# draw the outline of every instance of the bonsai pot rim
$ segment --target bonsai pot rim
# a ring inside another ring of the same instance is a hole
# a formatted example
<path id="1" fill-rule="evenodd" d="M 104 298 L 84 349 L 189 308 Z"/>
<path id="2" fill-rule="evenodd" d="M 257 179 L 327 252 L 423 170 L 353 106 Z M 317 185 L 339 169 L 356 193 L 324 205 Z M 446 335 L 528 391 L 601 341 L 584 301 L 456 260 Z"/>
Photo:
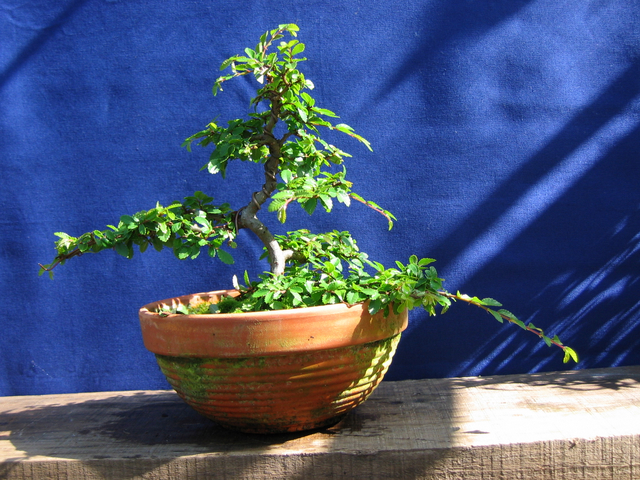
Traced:
<path id="1" fill-rule="evenodd" d="M 152 353 L 169 356 L 196 357 L 240 357 L 274 355 L 336 348 L 367 343 L 395 336 L 405 330 L 408 324 L 408 315 L 406 310 L 396 315 L 392 310 L 386 318 L 381 310 L 371 317 L 367 309 L 367 302 L 351 305 L 345 303 L 281 310 L 223 314 L 199 314 L 189 315 L 175 314 L 161 315 L 155 312 L 160 305 L 169 305 L 173 303 L 196 304 L 205 301 L 218 301 L 225 296 L 237 296 L 237 290 L 219 290 L 171 298 L 151 303 L 140 308 L 139 315 L 145 347 Z"/>

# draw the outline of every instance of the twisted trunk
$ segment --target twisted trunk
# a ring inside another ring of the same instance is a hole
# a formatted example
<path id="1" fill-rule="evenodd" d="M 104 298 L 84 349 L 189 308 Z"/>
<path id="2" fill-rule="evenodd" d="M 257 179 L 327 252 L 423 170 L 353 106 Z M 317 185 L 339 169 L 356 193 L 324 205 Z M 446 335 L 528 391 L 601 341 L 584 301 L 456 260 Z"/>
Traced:
<path id="1" fill-rule="evenodd" d="M 283 274 L 286 261 L 294 254 L 289 250 L 282 250 L 272 233 L 260 220 L 257 215 L 262 206 L 271 196 L 277 188 L 277 177 L 281 156 L 281 147 L 288 135 L 279 140 L 273 136 L 273 130 L 279 120 L 282 104 L 281 97 L 274 93 L 271 99 L 271 114 L 268 121 L 265 125 L 263 134 L 259 138 L 261 145 L 267 146 L 269 150 L 269 158 L 264 167 L 265 182 L 261 190 L 252 194 L 252 198 L 248 205 L 241 209 L 237 224 L 238 228 L 246 228 L 253 232 L 262 242 L 268 251 L 271 272 L 275 275 Z"/>

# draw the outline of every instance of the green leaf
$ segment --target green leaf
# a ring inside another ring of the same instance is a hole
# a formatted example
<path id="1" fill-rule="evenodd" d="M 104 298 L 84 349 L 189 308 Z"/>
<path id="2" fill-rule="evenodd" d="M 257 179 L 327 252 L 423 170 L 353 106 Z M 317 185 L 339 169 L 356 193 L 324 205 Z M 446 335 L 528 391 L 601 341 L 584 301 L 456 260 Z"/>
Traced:
<path id="1" fill-rule="evenodd" d="M 492 298 L 484 298 L 480 301 L 482 305 L 490 306 L 494 306 L 498 307 L 502 306 L 502 304 L 496 300 Z"/>
<path id="2" fill-rule="evenodd" d="M 327 109 L 315 107 L 314 108 L 313 106 L 312 111 L 319 114 L 335 118 L 339 117 L 332 111 Z"/>
<path id="3" fill-rule="evenodd" d="M 339 202 L 344 204 L 348 207 L 351 203 L 351 198 L 348 194 L 348 193 L 341 191 L 336 192 L 336 197 Z"/>
<path id="4" fill-rule="evenodd" d="M 218 256 L 222 262 L 226 264 L 231 265 L 235 263 L 233 256 L 224 250 L 218 248 L 217 252 Z"/>
<path id="5" fill-rule="evenodd" d="M 201 191 L 197 191 L 194 193 L 194 197 L 201 201 L 203 203 L 209 203 L 214 200 L 213 199 L 213 198 L 205 194 Z"/>
<path id="6" fill-rule="evenodd" d="M 323 267 L 323 271 L 328 274 L 330 275 L 335 272 L 336 268 L 335 264 L 331 262 L 324 262 Z"/>
<path id="7" fill-rule="evenodd" d="M 303 52 L 305 49 L 305 44 L 301 43 L 298 43 L 298 44 L 294 46 L 291 52 L 292 56 L 294 56 L 298 54 Z"/>
<path id="8" fill-rule="evenodd" d="M 542 334 L 544 333 L 542 329 L 537 327 L 531 322 L 530 322 L 527 324 L 527 328 L 536 332 Z"/>
<path id="9" fill-rule="evenodd" d="M 306 102 L 308 106 L 313 107 L 314 103 L 315 105 L 315 100 L 309 94 L 305 92 L 301 92 L 300 95 L 301 98 Z"/>
<path id="10" fill-rule="evenodd" d="M 564 347 L 564 351 L 565 353 L 563 361 L 564 363 L 568 363 L 571 358 L 576 363 L 580 362 L 577 354 L 572 348 L 568 347 Z"/>
<path id="11" fill-rule="evenodd" d="M 368 311 L 370 315 L 375 315 L 381 309 L 382 305 L 382 303 L 380 299 L 373 299 L 375 300 L 370 300 L 368 304 Z"/>
<path id="12" fill-rule="evenodd" d="M 220 71 L 224 70 L 224 69 L 228 68 L 235 59 L 235 57 L 231 57 L 224 61 L 222 63 L 220 67 Z"/>
<path id="13" fill-rule="evenodd" d="M 280 175 L 285 184 L 287 184 L 291 181 L 293 177 L 293 174 L 290 170 L 286 169 L 285 169 L 280 172 Z"/>
<path id="14" fill-rule="evenodd" d="M 316 208 L 317 204 L 317 199 L 315 198 L 311 198 L 306 201 L 302 205 L 304 209 L 309 215 L 313 214 Z"/>
<path id="15" fill-rule="evenodd" d="M 333 202 L 331 198 L 328 195 L 320 194 L 320 200 L 323 206 L 327 212 L 331 211 L 333 207 Z"/>
<path id="16" fill-rule="evenodd" d="M 303 123 L 306 123 L 308 120 L 308 113 L 306 109 L 301 107 L 298 107 L 297 111 Z"/>
<path id="17" fill-rule="evenodd" d="M 156 251 L 162 251 L 163 247 L 163 240 L 162 240 L 158 238 L 152 238 L 152 242 L 153 246 Z"/>
<path id="18" fill-rule="evenodd" d="M 353 128 L 346 124 L 338 124 L 334 127 L 338 130 L 344 133 L 350 134 L 353 132 Z"/>
<path id="19" fill-rule="evenodd" d="M 518 320 L 514 314 L 509 311 L 505 309 L 501 309 L 500 308 L 499 313 L 510 320 L 514 322 L 517 322 Z"/>
<path id="20" fill-rule="evenodd" d="M 353 291 L 349 291 L 346 296 L 346 302 L 351 305 L 358 304 L 361 300 L 360 296 L 357 292 Z"/>
<path id="21" fill-rule="evenodd" d="M 500 323 L 504 323 L 504 320 L 502 316 L 497 312 L 491 309 L 488 309 L 488 312 L 492 314 Z"/>
<path id="22" fill-rule="evenodd" d="M 129 215 L 124 215 L 120 217 L 120 222 L 128 228 L 133 229 L 137 228 L 137 223 L 135 219 Z"/>
<path id="23" fill-rule="evenodd" d="M 126 244 L 122 243 L 119 243 L 115 245 L 115 249 L 117 253 L 126 258 L 131 258 L 132 256 L 132 249 L 129 248 Z"/>
<path id="24" fill-rule="evenodd" d="M 370 298 L 375 298 L 379 296 L 379 294 L 377 290 L 369 288 L 360 288 L 360 292 L 369 297 Z"/>
<path id="25" fill-rule="evenodd" d="M 299 30 L 299 29 L 298 25 L 291 23 L 292 24 L 287 24 L 279 25 L 279 29 L 284 30 L 286 30 L 294 37 L 298 36 L 296 35 Z"/>
<path id="26" fill-rule="evenodd" d="M 208 234 L 212 230 L 212 226 L 210 222 L 205 218 L 203 217 L 197 216 L 193 219 L 204 228 L 202 229 L 204 233 Z"/>
<path id="27" fill-rule="evenodd" d="M 286 208 L 280 208 L 279 210 L 278 208 L 277 217 L 278 221 L 283 224 L 286 222 L 287 215 L 286 210 Z"/>
<path id="28" fill-rule="evenodd" d="M 431 263 L 435 262 L 435 259 L 429 258 L 423 258 L 419 260 L 418 265 L 423 266 L 425 266 Z"/>
<path id="29" fill-rule="evenodd" d="M 292 295 L 293 299 L 293 304 L 297 306 L 303 303 L 303 300 L 300 294 L 294 290 L 290 288 L 289 293 Z"/>

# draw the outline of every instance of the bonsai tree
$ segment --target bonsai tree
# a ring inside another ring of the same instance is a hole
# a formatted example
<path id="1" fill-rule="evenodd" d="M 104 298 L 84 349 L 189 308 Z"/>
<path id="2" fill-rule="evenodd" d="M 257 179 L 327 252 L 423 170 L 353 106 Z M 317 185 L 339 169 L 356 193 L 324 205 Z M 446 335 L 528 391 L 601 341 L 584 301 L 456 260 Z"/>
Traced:
<path id="1" fill-rule="evenodd" d="M 336 123 L 337 114 L 319 106 L 311 95 L 314 85 L 298 68 L 305 45 L 296 39 L 299 28 L 294 24 L 285 24 L 263 34 L 254 49 L 246 48 L 243 55 L 235 55 L 221 63 L 221 70 L 231 69 L 215 81 L 213 94 L 220 93 L 228 80 L 251 74 L 259 86 L 246 118 L 234 119 L 223 125 L 213 121 L 182 144 L 190 151 L 193 144 L 214 148 L 203 168 L 224 178 L 229 161 L 238 160 L 262 164 L 264 168 L 264 185 L 246 196 L 244 206 L 234 210 L 229 203 L 215 203 L 213 198 L 200 191 L 182 201 L 121 217 L 118 224 L 73 237 L 65 233 L 57 233 L 56 256 L 50 264 L 40 266 L 40 273 L 49 272 L 74 257 L 110 249 L 127 258 L 134 256 L 134 245 L 143 253 L 150 245 L 158 251 L 168 247 L 180 259 L 196 259 L 205 248 L 209 256 L 228 264 L 235 262 L 229 250 L 236 248 L 235 240 L 240 230 L 248 229 L 263 243 L 269 269 L 252 282 L 245 271 L 242 285 L 235 276 L 232 283 L 239 294 L 199 309 L 206 313 L 286 309 L 344 302 L 350 304 L 365 302 L 371 314 L 423 307 L 430 315 L 446 311 L 454 301 L 461 301 L 480 307 L 501 322 L 507 321 L 535 334 L 549 346 L 556 345 L 564 351 L 564 361 L 577 360 L 576 352 L 561 342 L 557 336 L 549 337 L 538 327 L 521 321 L 492 298 L 483 299 L 445 290 L 431 259 L 411 256 L 406 263 L 397 262 L 393 268 L 387 268 L 361 252 L 348 232 L 313 233 L 303 229 L 276 236 L 260 219 L 264 205 L 284 224 L 291 205 L 297 203 L 310 215 L 320 206 L 330 213 L 336 201 L 349 206 L 352 201 L 361 202 L 386 218 L 391 229 L 395 218 L 391 213 L 354 192 L 346 174 L 345 161 L 350 155 L 322 138 L 321 129 L 343 132 L 371 149 L 369 142 L 344 123 Z M 174 306 L 171 313 L 191 313 L 186 306 Z"/>

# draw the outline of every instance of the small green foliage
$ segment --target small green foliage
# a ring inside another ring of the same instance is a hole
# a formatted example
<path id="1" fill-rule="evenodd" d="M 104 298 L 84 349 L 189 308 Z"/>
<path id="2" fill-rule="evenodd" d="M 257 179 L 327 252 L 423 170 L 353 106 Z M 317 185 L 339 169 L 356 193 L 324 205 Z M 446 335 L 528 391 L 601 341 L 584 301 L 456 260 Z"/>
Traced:
<path id="1" fill-rule="evenodd" d="M 296 252 L 287 266 L 284 275 L 261 274 L 259 282 L 249 283 L 247 277 L 245 286 L 236 285 L 242 294 L 237 298 L 237 311 L 254 311 L 313 306 L 343 302 L 353 304 L 368 301 L 369 311 L 373 314 L 383 310 L 388 314 L 391 308 L 398 312 L 406 308 L 422 307 L 434 315 L 438 306 L 446 308 L 450 305 L 450 299 L 441 292 L 442 280 L 432 265 L 433 259 L 422 259 L 412 256 L 407 264 L 397 263 L 397 268 L 387 268 L 376 262 L 371 261 L 366 253 L 361 252 L 348 232 L 334 231 L 322 234 L 313 234 L 305 230 L 299 230 L 277 238 L 279 243 L 285 248 Z"/>
<path id="2" fill-rule="evenodd" d="M 568 363 L 572 359 L 575 363 L 579 363 L 579 358 L 577 353 L 571 348 L 566 346 L 563 347 L 565 353 L 563 361 L 563 363 Z"/>
<path id="3" fill-rule="evenodd" d="M 165 317 L 171 314 L 188 315 L 198 315 L 219 313 L 219 304 L 212 302 L 204 302 L 204 301 L 193 305 L 174 302 L 170 305 L 162 304 L 157 308 L 156 313 L 160 314 L 160 316 Z"/>
<path id="4" fill-rule="evenodd" d="M 346 180 L 346 169 L 336 173 L 325 169 L 334 165 L 341 165 L 350 155 L 319 137 L 319 126 L 345 133 L 371 149 L 369 142 L 344 123 L 334 125 L 327 118 L 338 117 L 333 111 L 316 106 L 316 101 L 309 93 L 313 86 L 297 68 L 298 63 L 306 59 L 297 56 L 305 50 L 305 46 L 296 39 L 281 42 L 273 54 L 267 50 L 287 33 L 293 36 L 297 33 L 297 26 L 288 23 L 264 34 L 255 49 L 245 49 L 244 55 L 236 55 L 223 62 L 221 71 L 231 67 L 232 73 L 217 78 L 213 93 L 220 91 L 223 82 L 252 73 L 262 86 L 250 103 L 255 109 L 248 120 L 230 120 L 225 128 L 213 121 L 203 130 L 189 137 L 184 144 L 189 150 L 194 142 L 204 147 L 211 145 L 215 147 L 204 169 L 211 173 L 225 175 L 228 162 L 235 160 L 266 164 L 277 153 L 278 167 L 274 174 L 279 174 L 282 182 L 277 184 L 277 192 L 272 194 L 269 211 L 276 212 L 281 224 L 287 220 L 287 207 L 294 202 L 299 203 L 308 214 L 312 214 L 320 204 L 328 213 L 333 209 L 333 200 L 349 205 L 352 197 L 384 215 L 391 221 L 392 215 L 372 202 L 366 201 L 351 191 L 352 183 Z M 286 132 L 278 139 L 273 134 L 275 125 L 279 120 L 285 124 Z M 261 103 L 266 103 L 268 108 L 259 114 L 256 107 Z"/>
<path id="5" fill-rule="evenodd" d="M 202 248 L 208 247 L 210 256 L 218 256 L 224 263 L 233 263 L 233 259 L 229 253 L 221 249 L 222 245 L 231 243 L 236 235 L 232 220 L 229 216 L 230 208 L 228 204 L 216 205 L 212 204 L 213 199 L 201 192 L 197 192 L 191 197 L 186 197 L 183 202 L 173 202 L 167 208 L 158 204 L 151 210 L 139 212 L 133 215 L 122 215 L 117 226 L 110 226 L 104 231 L 95 230 L 84 234 L 79 237 L 73 237 L 65 233 L 55 233 L 61 239 L 56 242 L 57 256 L 50 265 L 41 265 L 41 273 L 48 271 L 69 259 L 90 252 L 94 253 L 107 249 L 112 249 L 126 258 L 133 258 L 135 245 L 142 253 L 151 245 L 158 251 L 167 248 L 171 249 L 178 259 L 197 258 Z"/>

